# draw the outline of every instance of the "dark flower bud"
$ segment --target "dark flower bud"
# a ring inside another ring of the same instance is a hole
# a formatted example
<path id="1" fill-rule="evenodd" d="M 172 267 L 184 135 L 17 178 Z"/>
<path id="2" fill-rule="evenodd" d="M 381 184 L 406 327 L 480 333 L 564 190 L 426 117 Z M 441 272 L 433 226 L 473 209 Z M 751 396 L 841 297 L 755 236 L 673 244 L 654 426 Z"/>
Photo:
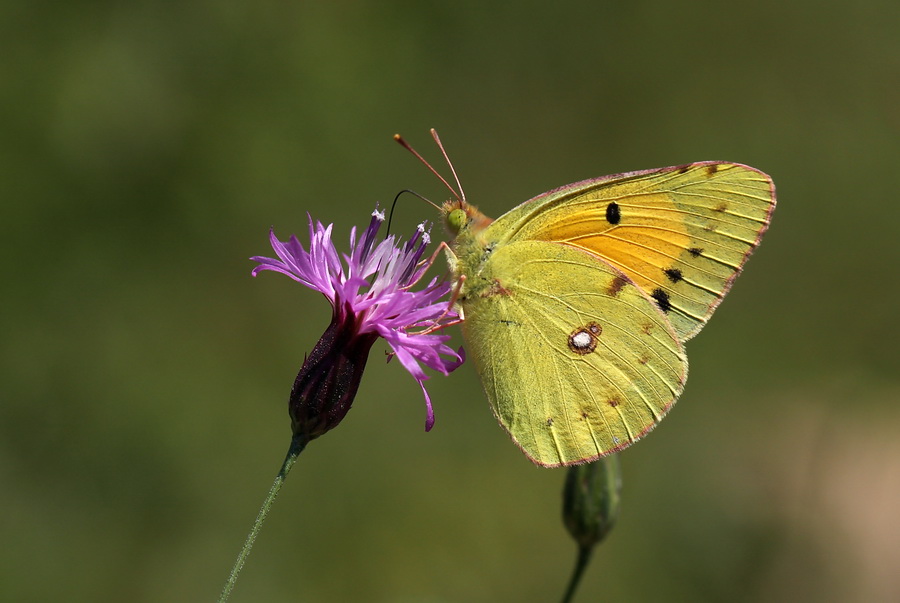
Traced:
<path id="1" fill-rule="evenodd" d="M 294 436 L 307 442 L 318 437 L 338 425 L 350 409 L 358 389 L 371 348 L 378 337 L 378 333 L 359 333 L 359 327 L 356 323 L 356 315 L 346 307 L 344 311 L 336 310 L 330 324 L 305 361 L 295 381 L 290 394 L 289 409 Z"/>

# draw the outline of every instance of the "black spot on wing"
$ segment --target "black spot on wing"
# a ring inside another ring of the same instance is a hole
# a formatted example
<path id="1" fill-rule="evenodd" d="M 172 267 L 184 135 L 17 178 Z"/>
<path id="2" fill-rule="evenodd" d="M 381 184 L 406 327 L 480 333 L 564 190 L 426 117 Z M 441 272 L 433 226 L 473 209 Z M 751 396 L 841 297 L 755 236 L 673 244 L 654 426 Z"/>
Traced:
<path id="1" fill-rule="evenodd" d="M 671 309 L 671 304 L 669 296 L 663 289 L 657 288 L 652 292 L 651 297 L 656 301 L 658 306 L 662 311 L 668 313 Z"/>
<path id="2" fill-rule="evenodd" d="M 693 247 L 695 248 L 689 248 L 688 251 L 691 256 L 696 257 L 694 258 L 698 257 L 703 254 L 703 249 L 701 248 Z"/>
<path id="3" fill-rule="evenodd" d="M 664 270 L 665 274 L 672 283 L 677 283 L 682 280 L 683 280 L 683 276 L 681 270 L 676 268 L 671 268 Z"/>
<path id="4" fill-rule="evenodd" d="M 616 202 L 610 202 L 606 209 L 606 218 L 609 223 L 615 225 L 619 223 L 621 219 L 620 208 Z"/>

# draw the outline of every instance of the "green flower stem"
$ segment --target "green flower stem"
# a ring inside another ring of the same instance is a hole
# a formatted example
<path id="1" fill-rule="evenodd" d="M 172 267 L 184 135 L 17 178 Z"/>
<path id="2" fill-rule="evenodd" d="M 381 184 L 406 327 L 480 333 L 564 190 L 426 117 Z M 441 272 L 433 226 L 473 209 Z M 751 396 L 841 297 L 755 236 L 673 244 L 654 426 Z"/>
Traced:
<path id="1" fill-rule="evenodd" d="M 589 563 L 594 547 L 592 546 L 580 546 L 578 550 L 578 555 L 576 563 L 565 594 L 561 603 L 570 603 L 573 599 L 582 576 Z"/>
<path id="2" fill-rule="evenodd" d="M 287 476 L 298 457 L 309 441 L 306 437 L 294 436 L 285 459 L 260 509 L 256 519 L 234 564 L 227 581 L 218 599 L 218 603 L 225 603 L 228 599 L 259 532 Z"/>

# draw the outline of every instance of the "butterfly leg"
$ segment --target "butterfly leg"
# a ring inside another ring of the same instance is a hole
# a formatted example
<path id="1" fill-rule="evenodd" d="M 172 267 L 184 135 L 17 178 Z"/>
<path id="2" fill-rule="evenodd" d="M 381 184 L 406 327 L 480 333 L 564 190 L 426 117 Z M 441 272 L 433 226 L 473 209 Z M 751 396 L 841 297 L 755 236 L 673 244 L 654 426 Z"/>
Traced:
<path id="1" fill-rule="evenodd" d="M 455 305 L 460 293 L 463 284 L 465 280 L 464 274 L 458 280 L 454 288 L 450 299 L 444 312 L 435 320 L 432 326 L 416 334 L 428 334 L 442 329 L 446 327 L 461 324 L 464 320 L 463 312 L 461 307 L 457 309 L 459 319 L 448 322 L 442 323 L 442 319 L 446 316 Z"/>

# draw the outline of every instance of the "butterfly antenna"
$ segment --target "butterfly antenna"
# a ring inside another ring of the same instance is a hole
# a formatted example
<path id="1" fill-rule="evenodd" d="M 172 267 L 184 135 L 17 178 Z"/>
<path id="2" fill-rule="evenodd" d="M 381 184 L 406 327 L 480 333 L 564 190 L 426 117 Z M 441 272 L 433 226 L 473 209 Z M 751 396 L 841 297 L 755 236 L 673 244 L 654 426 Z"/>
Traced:
<path id="1" fill-rule="evenodd" d="M 460 180 L 454 167 L 437 133 L 436 129 L 432 128 L 430 131 L 433 137 L 452 173 L 459 191 L 459 199 L 465 202 L 466 198 Z"/>
<path id="2" fill-rule="evenodd" d="M 390 229 L 394 210 L 400 196 L 405 193 L 408 193 L 429 204 L 440 212 L 441 208 L 437 205 L 425 197 L 410 189 L 404 189 L 397 193 L 392 203 L 388 218 L 385 239 L 390 233 Z"/>
<path id="3" fill-rule="evenodd" d="M 414 148 L 405 141 L 400 134 L 395 134 L 393 139 L 410 152 L 434 174 L 447 188 L 455 198 L 462 199 L 461 195 L 455 191 L 452 187 Z M 443 152 L 443 147 L 441 147 L 441 151 Z M 440 147 L 440 143 L 438 139 L 438 143 Z M 443 154 L 446 158 L 446 153 Z"/>

